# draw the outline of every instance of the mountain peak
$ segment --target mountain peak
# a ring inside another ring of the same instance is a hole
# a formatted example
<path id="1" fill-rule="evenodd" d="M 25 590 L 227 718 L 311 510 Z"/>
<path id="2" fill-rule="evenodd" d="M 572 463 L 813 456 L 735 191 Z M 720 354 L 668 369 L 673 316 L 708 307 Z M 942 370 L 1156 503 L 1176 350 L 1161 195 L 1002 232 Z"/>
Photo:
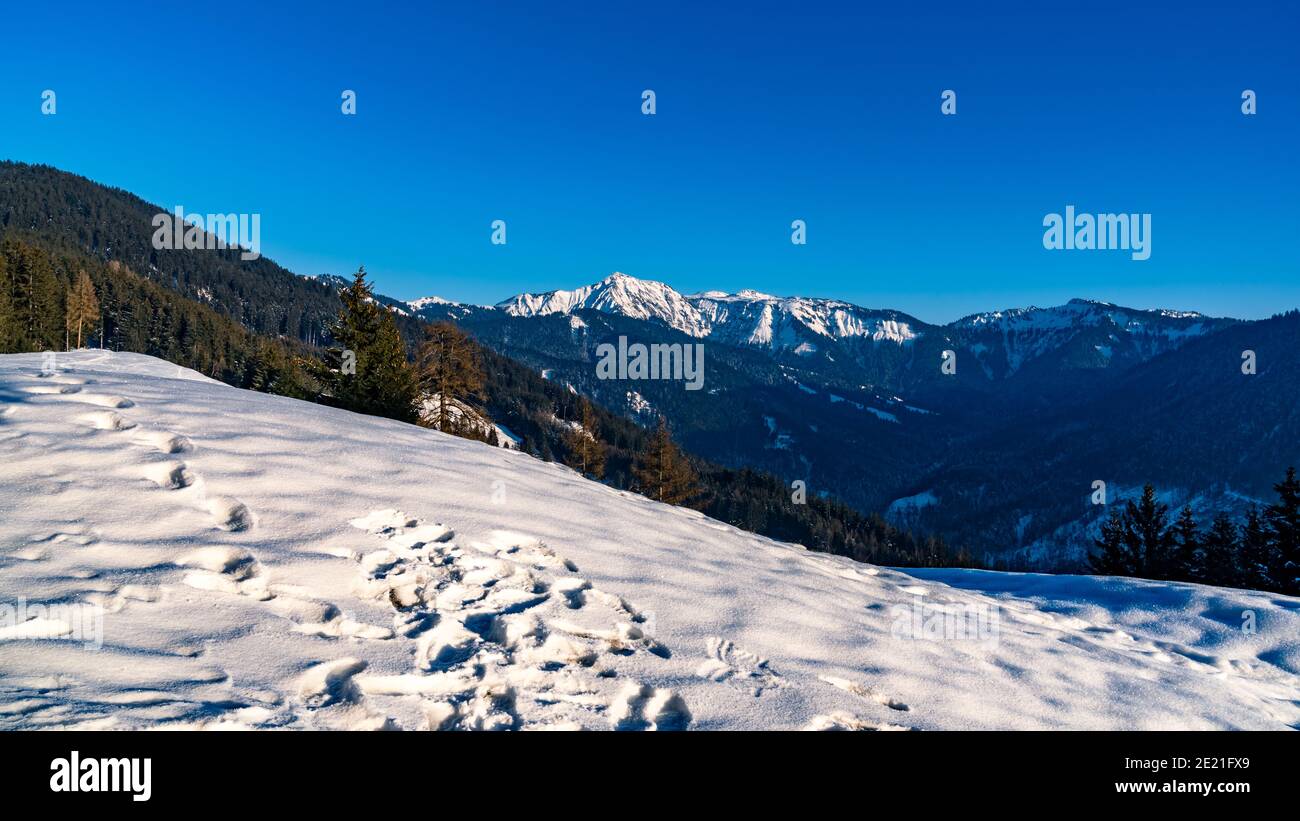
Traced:
<path id="1" fill-rule="evenodd" d="M 559 290 L 538 294 L 520 294 L 498 304 L 498 308 L 513 316 L 535 316 L 591 310 L 638 319 L 656 319 L 689 335 L 699 337 L 707 335 L 708 327 L 699 312 L 678 292 L 662 282 L 640 279 L 616 270 L 599 282 L 569 291 Z"/>
<path id="2" fill-rule="evenodd" d="M 418 311 L 423 308 L 432 305 L 445 305 L 456 304 L 451 301 L 438 296 L 426 296 L 405 303 L 414 311 Z"/>

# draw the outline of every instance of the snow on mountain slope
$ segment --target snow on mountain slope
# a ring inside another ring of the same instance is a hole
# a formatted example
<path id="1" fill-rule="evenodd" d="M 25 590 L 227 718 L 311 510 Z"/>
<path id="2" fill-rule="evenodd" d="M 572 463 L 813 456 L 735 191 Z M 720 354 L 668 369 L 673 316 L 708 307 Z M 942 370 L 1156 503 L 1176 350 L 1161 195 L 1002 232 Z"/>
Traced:
<path id="1" fill-rule="evenodd" d="M 1300 600 L 1282 596 L 1132 580 L 945 571 L 898 572 L 804 551 L 580 478 L 568 469 L 513 452 L 386 420 L 226 387 L 148 357 L 92 351 L 58 355 L 52 374 L 40 354 L 0 356 L 0 727 L 585 728 L 653 729 L 788 728 L 1284 728 L 1300 724 Z M 102 614 L 102 631 L 81 629 L 86 609 Z M 980 630 L 963 632 L 956 616 L 980 616 Z"/>
<path id="2" fill-rule="evenodd" d="M 659 319 L 670 326 L 690 335 L 699 337 L 708 335 L 708 329 L 699 314 L 681 294 L 663 283 L 638 279 L 616 271 L 601 282 L 571 291 L 559 290 L 537 295 L 521 294 L 498 304 L 498 308 L 513 316 L 533 316 L 572 312 L 576 310 L 594 310 L 624 315 L 636 319 Z"/>
<path id="3" fill-rule="evenodd" d="M 642 320 L 655 319 L 689 335 L 728 344 L 815 353 L 817 338 L 840 341 L 856 339 L 905 345 L 939 329 L 898 311 L 866 308 L 839 300 L 774 296 L 747 289 L 732 295 L 718 290 L 683 296 L 666 284 L 614 273 L 603 281 L 571 291 L 518 295 L 496 306 L 511 316 L 525 317 L 594 309 Z M 1234 322 L 1190 312 L 1130 309 L 1091 300 L 1074 299 L 1066 304 L 1048 308 L 1033 307 L 973 314 L 941 327 L 969 345 L 983 362 L 992 345 L 999 347 L 998 363 L 1007 375 L 1015 373 L 1026 362 L 1061 348 L 1085 329 L 1101 329 L 1101 338 L 1124 342 L 1137 355 L 1148 357 Z M 1094 344 L 1107 360 L 1114 351 L 1110 345 Z"/>
<path id="4" fill-rule="evenodd" d="M 427 296 L 408 301 L 407 304 L 413 313 L 417 313 L 426 307 L 440 305 L 453 305 L 458 304 L 437 296 Z"/>
<path id="5" fill-rule="evenodd" d="M 1114 355 L 1118 346 L 1128 349 L 1141 358 L 1148 358 L 1230 324 L 1236 320 L 1212 318 L 1193 312 L 1130 309 L 1092 300 L 1072 299 L 1067 304 L 1048 308 L 1029 307 L 975 314 L 958 320 L 950 326 L 966 339 L 978 357 L 987 358 L 991 346 L 999 347 L 1008 375 L 1017 372 L 1024 363 L 1061 348 L 1085 329 L 1095 329 L 1106 343 L 1091 345 L 1107 363 Z"/>
<path id="6" fill-rule="evenodd" d="M 1138 310 L 1124 308 L 1108 303 L 1082 299 L 1072 299 L 1065 305 L 1047 308 L 1030 307 L 980 313 L 965 317 L 953 324 L 959 327 L 992 327 L 1005 331 L 1032 329 L 1042 330 L 1067 328 L 1082 325 L 1112 324 L 1124 331 L 1146 331 L 1168 337 L 1202 334 L 1209 330 L 1203 323 L 1210 318 L 1196 312 L 1164 310 Z"/>
<path id="7" fill-rule="evenodd" d="M 734 295 L 715 291 L 685 297 L 664 283 L 639 279 L 617 272 L 600 282 L 571 291 L 518 295 L 496 306 L 512 316 L 533 316 L 593 309 L 639 319 L 656 319 L 691 336 L 714 339 L 731 344 L 776 348 L 794 348 L 807 343 L 805 336 L 812 335 L 835 339 L 855 337 L 905 344 L 920 335 L 917 320 L 894 311 L 874 311 L 840 301 L 794 297 L 783 298 L 745 289 Z"/>

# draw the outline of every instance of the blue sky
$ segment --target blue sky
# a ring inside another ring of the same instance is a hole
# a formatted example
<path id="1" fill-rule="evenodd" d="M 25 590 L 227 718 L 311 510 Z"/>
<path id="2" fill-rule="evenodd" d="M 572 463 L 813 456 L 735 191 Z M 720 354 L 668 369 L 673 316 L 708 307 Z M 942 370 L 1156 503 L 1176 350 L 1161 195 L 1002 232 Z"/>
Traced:
<path id="1" fill-rule="evenodd" d="M 488 304 L 515 293 L 584 285 L 617 270 L 667 282 L 683 292 L 719 289 L 837 297 L 942 322 L 976 310 L 1061 302 L 1073 296 L 1255 318 L 1300 305 L 1300 168 L 1299 13 L 1291 3 L 1177 4 L 1175 13 L 1126 4 L 897 4 L 878 11 L 859 4 L 701 3 L 306 4 L 293 11 L 263 3 L 87 5 L 27 3 L 7 10 L 0 73 L 0 158 L 47 163 L 188 211 L 260 213 L 263 253 L 299 273 L 349 273 L 363 262 L 383 292 L 406 299 L 429 294 Z M 1152 213 L 1152 256 L 1140 263 L 1121 252 L 1046 251 L 1042 218 L 1071 204 L 1080 211 Z M 39 95 L 47 87 L 58 92 L 58 114 L 41 116 Z M 1239 97 L 1246 87 L 1258 92 L 1258 115 L 1242 116 Z M 808 245 L 789 243 L 791 220 L 807 221 Z M 943 89 L 958 92 L 957 116 L 939 114 Z M 342 89 L 358 92 L 357 116 L 339 112 Z M 494 219 L 507 220 L 508 245 L 488 241 Z M 657 114 L 641 115 L 641 91 L 657 94 Z"/>

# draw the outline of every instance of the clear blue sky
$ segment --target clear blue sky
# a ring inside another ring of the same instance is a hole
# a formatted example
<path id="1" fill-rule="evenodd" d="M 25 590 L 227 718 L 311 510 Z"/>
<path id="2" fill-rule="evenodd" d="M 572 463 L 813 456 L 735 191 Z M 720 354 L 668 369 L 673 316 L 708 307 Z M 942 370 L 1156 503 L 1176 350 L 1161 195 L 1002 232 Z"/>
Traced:
<path id="1" fill-rule="evenodd" d="M 1253 317 L 1300 305 L 1300 48 L 1300 14 L 1292 2 L 1169 3 L 1170 11 L 1143 10 L 1132 2 L 892 4 L 881 10 L 817 3 L 606 3 L 306 4 L 291 12 L 266 3 L 14 4 L 6 10 L 0 69 L 0 158 L 48 163 L 189 211 L 261 213 L 263 253 L 299 273 L 348 273 L 364 262 L 384 293 L 493 303 L 514 293 L 583 285 L 616 270 L 667 282 L 682 291 L 753 288 L 773 293 L 832 296 L 945 321 L 973 311 L 1085 297 Z M 1121 252 L 1050 252 L 1042 249 L 1042 217 L 1071 203 L 1082 211 L 1151 212 L 1153 257 L 1137 263 Z M 789 243 L 789 223 L 798 217 L 808 222 L 808 245 Z M 1240 114 L 1240 93 L 1248 87 L 1259 94 L 1256 117 Z M 958 116 L 939 114 L 941 90 L 958 91 Z M 58 114 L 40 115 L 40 93 L 48 87 L 58 93 Z M 508 221 L 508 246 L 489 244 L 493 219 Z M 358 92 L 358 116 L 340 114 L 341 90 Z M 658 114 L 641 115 L 641 91 L 656 90 Z"/>

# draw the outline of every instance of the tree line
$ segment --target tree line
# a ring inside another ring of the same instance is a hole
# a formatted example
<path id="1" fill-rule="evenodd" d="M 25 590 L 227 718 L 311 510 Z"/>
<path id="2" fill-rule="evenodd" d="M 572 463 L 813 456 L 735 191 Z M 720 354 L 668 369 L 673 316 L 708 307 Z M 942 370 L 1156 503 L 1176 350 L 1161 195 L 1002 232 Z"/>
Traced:
<path id="1" fill-rule="evenodd" d="M 1300 481 L 1293 466 L 1281 482 L 1274 484 L 1277 501 L 1262 508 L 1249 507 L 1239 525 L 1226 511 L 1215 515 L 1207 526 L 1198 521 L 1188 505 L 1172 521 L 1168 506 L 1158 501 L 1153 485 L 1145 485 L 1141 498 L 1111 510 L 1089 560 L 1091 570 L 1100 574 L 1196 582 L 1213 585 L 1275 591 L 1300 596 Z"/>
<path id="2" fill-rule="evenodd" d="M 254 335 L 235 322 L 140 275 L 118 260 L 103 261 L 72 250 L 48 248 L 43 244 L 10 231 L 0 242 L 0 353 L 55 351 L 81 346 L 142 353 L 164 359 L 235 386 L 301 398 L 312 398 L 312 381 L 302 365 L 311 353 L 297 341 Z"/>

